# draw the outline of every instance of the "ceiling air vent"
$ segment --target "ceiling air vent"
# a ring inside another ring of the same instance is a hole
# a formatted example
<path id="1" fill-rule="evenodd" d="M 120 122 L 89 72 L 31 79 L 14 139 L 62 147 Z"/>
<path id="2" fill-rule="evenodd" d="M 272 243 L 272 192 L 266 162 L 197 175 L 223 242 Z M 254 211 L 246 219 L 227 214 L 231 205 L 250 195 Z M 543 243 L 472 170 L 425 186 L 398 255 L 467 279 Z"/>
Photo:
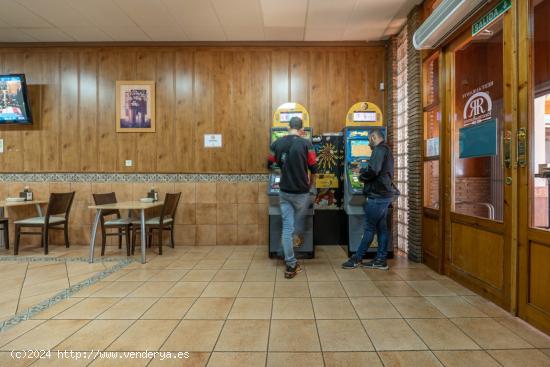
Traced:
<path id="1" fill-rule="evenodd" d="M 490 1 L 488 0 L 443 0 L 441 3 L 417 30 L 413 37 L 413 43 L 415 48 L 419 50 L 424 49 L 433 49 L 438 47 L 456 30 L 475 13 L 482 7 Z"/>

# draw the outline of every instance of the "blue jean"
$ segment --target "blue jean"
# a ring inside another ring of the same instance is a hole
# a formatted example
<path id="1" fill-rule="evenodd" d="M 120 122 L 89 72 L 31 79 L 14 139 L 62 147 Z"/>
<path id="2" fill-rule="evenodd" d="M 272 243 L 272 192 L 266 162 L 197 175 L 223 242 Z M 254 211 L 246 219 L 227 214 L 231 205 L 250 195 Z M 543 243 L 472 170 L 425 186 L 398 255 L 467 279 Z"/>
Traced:
<path id="1" fill-rule="evenodd" d="M 394 198 L 369 198 L 363 205 L 365 216 L 365 224 L 364 233 L 359 247 L 354 255 L 356 261 L 361 261 L 365 255 L 373 240 L 375 232 L 378 236 L 378 246 L 376 259 L 386 260 L 387 256 L 389 237 L 387 225 L 387 220 L 388 208 Z"/>
<path id="2" fill-rule="evenodd" d="M 282 218 L 282 247 L 285 259 L 286 265 L 293 267 L 297 264 L 297 260 L 294 254 L 293 241 L 293 235 L 297 234 L 302 234 L 304 231 L 306 210 L 312 205 L 310 193 L 298 194 L 279 192 L 280 202 L 280 206 Z"/>

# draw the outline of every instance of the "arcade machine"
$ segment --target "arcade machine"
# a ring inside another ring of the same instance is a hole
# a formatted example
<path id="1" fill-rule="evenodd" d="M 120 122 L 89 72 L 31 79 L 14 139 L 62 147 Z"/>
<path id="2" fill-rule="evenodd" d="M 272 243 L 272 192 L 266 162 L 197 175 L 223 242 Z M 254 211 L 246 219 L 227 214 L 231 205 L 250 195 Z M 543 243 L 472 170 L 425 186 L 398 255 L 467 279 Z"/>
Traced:
<path id="1" fill-rule="evenodd" d="M 283 253 L 281 245 L 282 225 L 281 211 L 279 205 L 279 193 L 280 169 L 274 165 L 271 173 L 269 177 L 268 194 L 269 200 L 269 257 L 281 256 Z M 280 105 L 274 113 L 272 124 L 270 131 L 270 145 L 278 139 L 288 134 L 288 127 L 290 119 L 295 116 L 301 118 L 306 135 L 304 138 L 311 140 L 312 136 L 312 131 L 310 127 L 309 113 L 303 106 L 297 103 L 288 102 Z M 306 216 L 305 222 L 304 239 L 304 245 L 294 248 L 296 257 L 305 258 L 314 258 L 313 229 L 313 197 L 312 199 L 312 205 Z"/>
<path id="2" fill-rule="evenodd" d="M 353 172 L 354 168 L 367 168 L 372 151 L 369 145 L 369 133 L 375 129 L 382 129 L 383 134 L 386 134 L 386 130 L 383 126 L 383 117 L 380 108 L 371 102 L 361 102 L 353 105 L 349 110 L 346 116 L 346 126 L 344 130 L 345 147 L 344 180 L 344 207 L 348 220 L 348 255 L 350 256 L 355 253 L 359 246 L 364 232 L 364 215 L 363 204 L 365 199 L 363 195 L 363 184 L 359 179 L 359 173 Z M 390 207 L 388 214 L 389 246 L 388 251 L 388 259 L 393 257 L 391 229 L 392 208 Z M 364 257 L 373 259 L 377 250 L 377 239 L 376 237 Z"/>

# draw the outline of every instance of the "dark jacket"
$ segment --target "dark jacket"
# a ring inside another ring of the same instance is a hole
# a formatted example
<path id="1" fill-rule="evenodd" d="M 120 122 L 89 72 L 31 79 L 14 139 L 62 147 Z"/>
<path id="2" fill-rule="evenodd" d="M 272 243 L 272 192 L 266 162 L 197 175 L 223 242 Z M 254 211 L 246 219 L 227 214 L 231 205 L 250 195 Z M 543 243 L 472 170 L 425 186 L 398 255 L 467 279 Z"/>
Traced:
<path id="1" fill-rule="evenodd" d="M 370 198 L 392 198 L 394 193 L 392 183 L 394 167 L 394 158 L 390 148 L 384 141 L 375 147 L 368 163 L 368 167 L 361 170 L 360 180 L 364 183 L 364 187 L 363 191 L 364 195 Z"/>

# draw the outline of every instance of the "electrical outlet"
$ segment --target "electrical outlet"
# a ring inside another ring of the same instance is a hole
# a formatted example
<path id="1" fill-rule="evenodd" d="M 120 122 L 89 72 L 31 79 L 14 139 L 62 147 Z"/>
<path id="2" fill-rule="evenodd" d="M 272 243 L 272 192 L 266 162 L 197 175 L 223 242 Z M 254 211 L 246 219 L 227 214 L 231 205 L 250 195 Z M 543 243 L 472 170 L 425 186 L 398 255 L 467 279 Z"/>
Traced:
<path id="1" fill-rule="evenodd" d="M 131 160 L 125 160 L 125 166 L 127 167 L 131 167 L 133 165 L 133 161 Z"/>
<path id="2" fill-rule="evenodd" d="M 0 139 L 0 153 L 3 153 L 4 151 L 4 144 L 3 139 Z"/>
<path id="3" fill-rule="evenodd" d="M 382 83 L 384 82 L 380 83 L 380 87 L 379 85 L 380 91 L 383 91 L 385 87 L 384 83 Z"/>

